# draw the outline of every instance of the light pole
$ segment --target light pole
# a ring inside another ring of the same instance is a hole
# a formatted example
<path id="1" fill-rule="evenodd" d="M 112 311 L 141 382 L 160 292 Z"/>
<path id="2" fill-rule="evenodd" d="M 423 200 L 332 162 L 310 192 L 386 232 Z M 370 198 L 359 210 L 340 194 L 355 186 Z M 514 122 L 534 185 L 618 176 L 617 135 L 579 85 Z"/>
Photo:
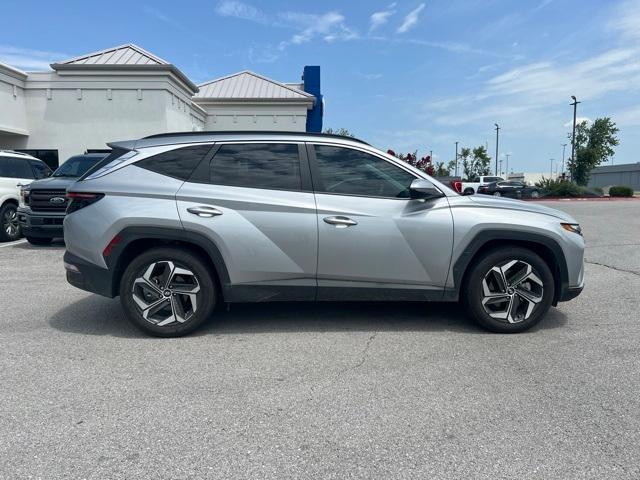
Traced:
<path id="1" fill-rule="evenodd" d="M 571 160 L 574 164 L 575 162 L 575 141 L 576 127 L 577 109 L 577 105 L 582 102 L 578 102 L 576 97 L 573 94 L 571 97 L 574 101 L 569 105 L 573 105 L 574 109 L 573 116 L 573 121 L 572 144 L 572 149 Z"/>
<path id="2" fill-rule="evenodd" d="M 458 146 L 459 142 L 457 140 L 455 143 L 456 148 L 455 151 L 455 174 L 454 176 L 458 177 Z"/>
<path id="3" fill-rule="evenodd" d="M 554 159 L 552 159 L 554 158 L 550 159 L 550 178 L 553 179 L 553 165 Z"/>
<path id="4" fill-rule="evenodd" d="M 506 154 L 506 178 L 508 181 L 509 173 L 509 157 L 512 155 L 510 154 Z"/>
<path id="5" fill-rule="evenodd" d="M 499 145 L 499 132 L 500 128 L 498 124 L 496 123 L 495 122 L 496 132 L 496 159 L 495 170 L 495 174 L 497 177 L 498 169 L 498 165 Z"/>
<path id="6" fill-rule="evenodd" d="M 562 144 L 563 148 L 562 163 L 562 169 L 561 173 L 564 174 L 565 168 L 565 149 L 567 144 L 565 143 L 566 144 Z"/>

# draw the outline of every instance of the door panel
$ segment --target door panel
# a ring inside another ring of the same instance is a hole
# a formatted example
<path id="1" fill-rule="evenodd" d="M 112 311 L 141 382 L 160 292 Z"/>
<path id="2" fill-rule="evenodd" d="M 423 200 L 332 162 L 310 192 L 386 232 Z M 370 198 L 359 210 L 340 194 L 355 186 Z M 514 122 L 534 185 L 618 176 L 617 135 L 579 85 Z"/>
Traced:
<path id="1" fill-rule="evenodd" d="M 261 284 L 306 286 L 315 287 L 315 280 L 317 256 L 317 225 L 314 193 L 260 189 L 193 183 L 186 182 L 176 195 L 179 214 L 185 229 L 201 233 L 213 240 L 220 250 L 227 266 L 232 284 Z M 202 207 L 212 207 L 221 213 L 200 216 L 187 210 L 197 211 Z M 310 296 L 314 295 L 316 291 L 310 290 Z"/>
<path id="2" fill-rule="evenodd" d="M 432 200 L 393 199 L 324 194 L 315 194 L 318 211 L 319 246 L 318 257 L 318 287 L 356 286 L 365 287 L 385 286 L 391 288 L 419 288 L 442 290 L 445 284 L 450 261 L 453 238 L 453 223 L 448 201 L 444 198 Z M 325 217 L 344 217 L 357 223 L 345 226 L 325 222 Z"/>

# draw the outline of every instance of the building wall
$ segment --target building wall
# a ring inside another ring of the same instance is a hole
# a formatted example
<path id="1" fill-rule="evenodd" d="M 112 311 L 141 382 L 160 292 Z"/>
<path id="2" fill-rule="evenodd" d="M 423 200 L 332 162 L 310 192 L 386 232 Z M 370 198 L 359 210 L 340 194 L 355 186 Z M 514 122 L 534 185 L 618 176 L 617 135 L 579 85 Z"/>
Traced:
<path id="1" fill-rule="evenodd" d="M 5 68 L 0 68 L 0 136 L 4 133 L 22 134 L 26 134 L 28 129 L 25 105 L 25 98 L 24 89 L 25 81 L 21 77 L 10 70 Z"/>
<path id="2" fill-rule="evenodd" d="M 591 172 L 589 183 L 589 187 L 599 187 L 604 188 L 612 186 L 628 186 L 632 188 L 636 191 L 640 191 L 640 164 L 629 164 L 625 165 L 621 165 L 598 167 Z"/>
<path id="3" fill-rule="evenodd" d="M 88 149 L 107 149 L 107 142 L 137 138 L 162 132 L 201 130 L 204 125 L 205 113 L 191 102 L 191 92 L 185 91 L 168 76 L 134 76 L 114 75 L 71 76 L 52 73 L 30 74 L 24 90 L 24 107 L 29 136 L 20 136 L 0 133 L 0 148 L 21 149 L 58 150 L 60 164 L 71 156 L 84 152 Z M 11 99 L 0 98 L 1 112 L 7 103 L 11 104 Z"/>
<path id="4" fill-rule="evenodd" d="M 205 130 L 250 130 L 298 131 L 305 132 L 307 109 L 305 104 L 281 103 L 275 103 L 266 105 L 248 104 L 232 104 L 226 103 L 210 104 L 200 104 L 207 113 Z"/>

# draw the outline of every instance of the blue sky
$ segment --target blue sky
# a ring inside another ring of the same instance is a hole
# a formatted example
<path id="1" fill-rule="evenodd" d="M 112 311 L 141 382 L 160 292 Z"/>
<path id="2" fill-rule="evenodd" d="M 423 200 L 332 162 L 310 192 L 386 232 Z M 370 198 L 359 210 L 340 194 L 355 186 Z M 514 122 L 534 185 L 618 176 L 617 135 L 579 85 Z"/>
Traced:
<path id="1" fill-rule="evenodd" d="M 207 1 L 105 2 L 2 0 L 3 22 L 0 38 L 0 61 L 30 71 L 43 69 L 53 61 L 125 43 L 135 43 L 181 68 L 196 83 L 246 69 L 252 70 L 280 81 L 298 81 L 304 65 L 321 65 L 325 102 L 325 126 L 344 127 L 380 148 L 424 153 L 433 149 L 435 160 L 450 160 L 454 157 L 456 139 L 467 147 L 488 143 L 491 156 L 495 151 L 495 121 L 502 127 L 500 153 L 509 153 L 513 171 L 548 171 L 551 157 L 559 161 L 571 120 L 570 95 L 575 94 L 581 101 L 578 117 L 610 116 L 619 124 L 621 141 L 614 163 L 636 162 L 640 143 L 640 0 L 468 0 L 384 1 Z"/>

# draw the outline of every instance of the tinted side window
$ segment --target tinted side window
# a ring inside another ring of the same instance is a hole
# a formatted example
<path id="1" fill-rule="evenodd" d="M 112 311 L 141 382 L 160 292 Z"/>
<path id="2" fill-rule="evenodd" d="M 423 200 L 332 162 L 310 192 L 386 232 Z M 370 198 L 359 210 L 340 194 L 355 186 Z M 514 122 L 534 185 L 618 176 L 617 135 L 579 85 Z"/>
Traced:
<path id="1" fill-rule="evenodd" d="M 28 160 L 22 158 L 8 157 L 0 157 L 0 177 L 24 179 L 33 179 L 34 175 L 29 164 Z"/>
<path id="2" fill-rule="evenodd" d="M 52 173 L 48 166 L 43 162 L 31 160 L 30 162 L 32 167 L 35 174 L 35 179 L 40 179 L 48 177 Z"/>
<path id="3" fill-rule="evenodd" d="M 300 164 L 298 153 L 298 146 L 294 144 L 227 144 L 221 146 L 211 161 L 210 166 L 210 182 L 214 184 L 247 187 L 252 188 L 301 190 Z"/>
<path id="4" fill-rule="evenodd" d="M 372 155 L 356 150 L 340 147 L 316 145 L 315 149 L 317 164 L 320 176 L 322 191 L 330 193 L 350 195 L 359 195 L 379 197 L 409 198 L 409 186 L 416 177 L 391 163 Z"/>
<path id="5" fill-rule="evenodd" d="M 187 180 L 197 165 L 211 149 L 211 145 L 193 145 L 172 150 L 147 158 L 135 163 L 136 166 L 150 170 L 154 172 L 183 180 Z"/>

